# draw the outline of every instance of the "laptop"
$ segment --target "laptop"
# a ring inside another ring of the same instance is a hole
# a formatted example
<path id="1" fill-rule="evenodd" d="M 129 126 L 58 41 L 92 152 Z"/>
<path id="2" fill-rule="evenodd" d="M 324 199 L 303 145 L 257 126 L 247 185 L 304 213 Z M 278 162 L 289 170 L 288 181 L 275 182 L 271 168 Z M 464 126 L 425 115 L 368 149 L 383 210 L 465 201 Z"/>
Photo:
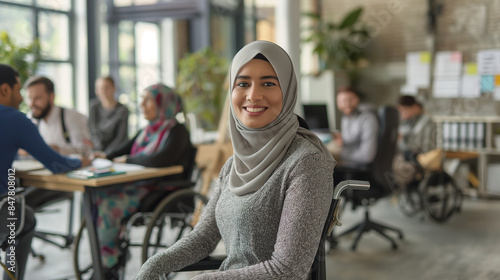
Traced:
<path id="1" fill-rule="evenodd" d="M 328 112 L 326 104 L 302 104 L 303 108 L 304 118 L 308 125 L 310 130 L 316 134 L 323 142 L 329 142 L 331 139 L 330 128 L 328 118 Z"/>

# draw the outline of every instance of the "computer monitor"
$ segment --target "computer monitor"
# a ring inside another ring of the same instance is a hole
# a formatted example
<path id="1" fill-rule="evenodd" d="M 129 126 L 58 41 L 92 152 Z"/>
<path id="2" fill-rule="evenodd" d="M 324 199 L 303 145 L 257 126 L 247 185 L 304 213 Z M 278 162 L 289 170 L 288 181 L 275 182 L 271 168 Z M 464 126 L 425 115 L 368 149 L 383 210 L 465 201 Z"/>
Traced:
<path id="1" fill-rule="evenodd" d="M 317 132 L 328 133 L 330 132 L 330 129 L 328 119 L 328 113 L 326 104 L 303 104 L 304 118 L 308 125 L 311 131 Z"/>

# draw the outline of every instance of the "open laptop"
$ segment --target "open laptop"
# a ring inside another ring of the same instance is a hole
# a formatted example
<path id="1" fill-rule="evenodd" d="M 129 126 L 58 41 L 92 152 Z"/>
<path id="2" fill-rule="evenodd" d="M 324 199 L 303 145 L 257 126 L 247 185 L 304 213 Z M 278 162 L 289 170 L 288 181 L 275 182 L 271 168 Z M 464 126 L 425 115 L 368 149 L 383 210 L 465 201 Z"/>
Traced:
<path id="1" fill-rule="evenodd" d="M 304 118 L 308 125 L 310 130 L 316 134 L 323 142 L 329 142 L 331 138 L 330 129 L 328 118 L 328 112 L 326 104 L 302 104 L 303 108 Z"/>

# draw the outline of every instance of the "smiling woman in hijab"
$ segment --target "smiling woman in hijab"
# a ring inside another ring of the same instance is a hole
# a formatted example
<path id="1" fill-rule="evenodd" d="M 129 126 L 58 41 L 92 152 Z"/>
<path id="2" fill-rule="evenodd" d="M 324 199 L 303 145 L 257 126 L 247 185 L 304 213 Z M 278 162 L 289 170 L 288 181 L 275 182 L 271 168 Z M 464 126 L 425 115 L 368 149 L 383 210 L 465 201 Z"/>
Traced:
<path id="1" fill-rule="evenodd" d="M 189 133 L 184 125 L 176 121 L 175 116 L 182 111 L 181 97 L 168 87 L 160 83 L 149 86 L 145 89 L 142 97 L 141 110 L 144 117 L 148 121 L 148 125 L 132 139 L 105 157 L 116 162 L 126 162 L 151 167 L 165 167 L 175 165 L 182 165 L 187 171 L 191 156 L 191 145 Z M 98 213 L 97 222 L 97 231 L 101 249 L 101 253 L 106 279 L 119 279 L 116 274 L 119 255 L 119 246 L 117 242 L 119 235 L 121 219 L 136 212 L 141 199 L 151 191 L 155 190 L 156 181 L 150 180 L 126 184 L 122 186 L 100 192 L 97 196 L 96 205 Z"/>
<path id="2" fill-rule="evenodd" d="M 199 222 L 191 233 L 166 250 L 152 257 L 143 265 L 136 279 L 141 280 L 157 280 L 162 275 L 182 268 L 206 257 L 214 250 L 221 239 L 224 243 L 227 257 L 218 271 L 198 275 L 194 279 L 306 279 L 314 259 L 333 194 L 333 169 L 336 162 L 326 148 L 314 134 L 299 126 L 297 117 L 293 112 L 297 98 L 297 82 L 291 61 L 287 53 L 276 44 L 264 41 L 256 41 L 247 45 L 236 54 L 230 68 L 231 94 L 229 126 L 234 153 L 228 160 L 222 169 L 210 199 Z"/>

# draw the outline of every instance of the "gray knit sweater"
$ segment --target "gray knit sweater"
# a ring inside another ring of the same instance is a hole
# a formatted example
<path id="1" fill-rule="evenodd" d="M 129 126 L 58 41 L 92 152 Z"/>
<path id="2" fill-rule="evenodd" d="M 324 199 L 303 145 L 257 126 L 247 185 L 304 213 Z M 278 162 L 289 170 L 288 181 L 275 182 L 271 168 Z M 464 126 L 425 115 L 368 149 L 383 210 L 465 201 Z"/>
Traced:
<path id="1" fill-rule="evenodd" d="M 227 255 L 219 271 L 202 274 L 192 279 L 307 279 L 318 246 L 321 233 L 331 201 L 333 193 L 333 168 L 317 148 L 297 134 L 282 161 L 268 180 L 258 191 L 239 197 L 228 190 L 228 176 L 233 160 L 229 159 L 222 169 L 214 191 L 201 219 L 193 231 L 165 251 L 150 258 L 142 267 L 136 280 L 158 280 L 160 275 L 174 271 L 201 260 L 212 252 L 222 237 Z"/>

